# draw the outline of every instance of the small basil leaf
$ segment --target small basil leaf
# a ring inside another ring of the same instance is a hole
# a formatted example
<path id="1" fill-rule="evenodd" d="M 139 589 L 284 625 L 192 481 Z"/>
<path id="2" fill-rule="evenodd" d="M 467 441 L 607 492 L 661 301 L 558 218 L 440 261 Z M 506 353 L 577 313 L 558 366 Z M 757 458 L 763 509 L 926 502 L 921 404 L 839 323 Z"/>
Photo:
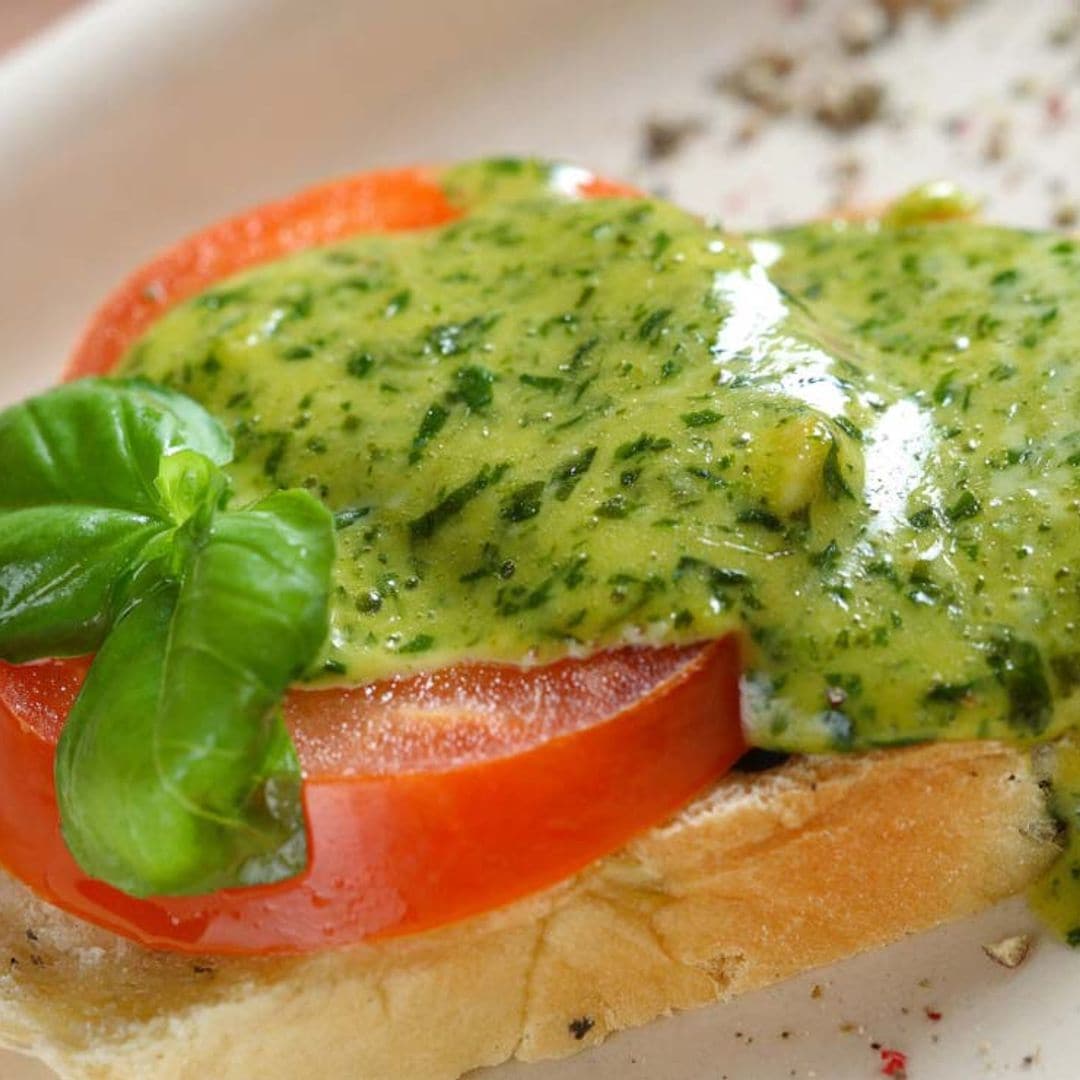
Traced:
<path id="1" fill-rule="evenodd" d="M 66 845 L 84 870 L 121 888 L 140 879 L 130 868 L 170 858 L 160 850 L 165 837 L 166 847 L 198 841 L 185 810 L 161 783 L 153 764 L 152 735 L 169 625 L 178 590 L 174 586 L 151 591 L 123 614 L 96 656 L 63 731 L 55 760 L 56 791 Z M 153 828 L 142 828 L 139 815 L 153 819 Z"/>
<path id="2" fill-rule="evenodd" d="M 229 481 L 217 464 L 202 454 L 191 450 L 183 450 L 162 458 L 155 486 L 164 509 L 174 522 L 183 523 L 194 517 L 207 523 L 214 510 L 220 508 L 229 490 Z"/>
<path id="3" fill-rule="evenodd" d="M 0 513 L 0 658 L 17 663 L 48 656 L 77 655 L 98 649 L 109 629 L 129 568 L 149 540 L 164 529 L 160 523 L 128 511 L 71 506 L 55 506 Z"/>
<path id="4" fill-rule="evenodd" d="M 179 585 L 161 584 L 138 601 L 118 623 L 102 648 L 67 724 L 58 750 L 56 778 L 65 838 L 84 870 L 134 895 L 199 893 L 226 887 L 278 880 L 300 871 L 306 858 L 298 764 L 277 707 L 289 683 L 309 666 L 325 639 L 334 538 L 332 516 L 323 505 L 304 492 L 283 492 L 240 512 L 218 515 L 192 547 L 189 564 Z"/>
<path id="5" fill-rule="evenodd" d="M 306 843 L 298 812 L 282 813 L 273 790 L 299 791 L 299 768 L 280 717 L 270 716 L 259 727 L 266 754 L 244 763 L 243 778 L 248 797 L 229 818 L 220 819 L 187 801 L 181 777 L 170 777 L 160 768 L 155 752 L 170 630 L 180 591 L 173 583 L 151 591 L 125 613 L 96 657 L 61 738 L 56 761 L 56 788 L 66 843 L 83 870 L 133 895 L 209 892 L 230 885 L 248 883 L 247 863 L 264 863 L 268 852 L 279 856 L 278 870 L 296 872 L 304 865 Z M 212 758 L 218 751 L 212 740 L 200 750 Z"/>
<path id="6" fill-rule="evenodd" d="M 87 378 L 61 387 L 0 412 L 0 457 L 5 473 L 0 493 L 0 511 L 55 504 L 73 504 L 132 510 L 149 515 L 160 513 L 160 497 L 155 485 L 162 458 L 181 450 L 195 450 L 221 465 L 232 459 L 232 440 L 218 422 L 190 398 L 139 380 L 117 381 Z"/>
<path id="7" fill-rule="evenodd" d="M 226 659 L 221 668 L 235 669 L 239 663 L 278 699 L 292 681 L 304 672 L 325 641 L 335 539 L 332 513 L 319 501 L 302 491 L 284 491 L 268 497 L 242 511 L 216 516 L 208 538 L 185 578 L 174 634 L 174 649 L 184 644 L 201 667 L 210 653 Z M 198 678 L 211 672 L 199 670 Z"/>

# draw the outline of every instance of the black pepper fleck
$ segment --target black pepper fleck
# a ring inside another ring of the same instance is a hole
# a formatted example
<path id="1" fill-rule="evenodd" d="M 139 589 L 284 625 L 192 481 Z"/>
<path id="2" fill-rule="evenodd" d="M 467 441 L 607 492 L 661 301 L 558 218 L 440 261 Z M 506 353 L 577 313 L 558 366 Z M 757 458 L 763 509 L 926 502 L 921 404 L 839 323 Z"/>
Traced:
<path id="1" fill-rule="evenodd" d="M 575 1040 L 580 1041 L 594 1028 L 595 1022 L 590 1016 L 584 1016 L 571 1020 L 568 1025 L 568 1030 Z"/>

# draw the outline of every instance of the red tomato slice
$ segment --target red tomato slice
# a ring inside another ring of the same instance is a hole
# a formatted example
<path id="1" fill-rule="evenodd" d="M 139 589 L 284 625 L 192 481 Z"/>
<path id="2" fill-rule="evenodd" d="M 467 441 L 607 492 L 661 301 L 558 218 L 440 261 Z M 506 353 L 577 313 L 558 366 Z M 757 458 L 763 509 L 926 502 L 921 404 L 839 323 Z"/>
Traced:
<path id="1" fill-rule="evenodd" d="M 95 314 L 72 356 L 64 375 L 67 379 L 107 373 L 156 318 L 173 306 L 226 276 L 305 248 L 326 244 L 360 233 L 385 232 L 430 227 L 445 223 L 462 213 L 447 200 L 434 169 L 414 168 L 366 173 L 326 183 L 280 201 L 264 205 L 204 229 L 152 259 L 124 282 Z M 633 196 L 639 193 L 631 186 L 583 174 L 576 190 L 581 197 Z"/>
<path id="2" fill-rule="evenodd" d="M 358 689 L 293 692 L 285 705 L 303 763 L 311 861 L 305 875 L 281 885 L 179 899 L 136 900 L 86 876 L 74 863 L 61 838 L 53 784 L 54 747 L 89 661 L 54 661 L 18 667 L 0 664 L 0 863 L 52 903 L 145 944 L 179 951 L 230 953 L 294 953 L 426 929 L 493 908 L 559 881 L 672 813 L 728 769 L 745 750 L 739 720 L 737 644 L 730 640 L 690 648 L 626 649 L 534 669 L 479 664 Z M 432 169 L 372 173 L 328 184 L 214 225 L 154 259 L 130 278 L 98 311 L 73 356 L 66 377 L 106 373 L 159 314 L 228 274 L 301 248 L 359 233 L 436 226 L 463 212 L 448 202 Z M 584 198 L 634 194 L 631 188 L 586 176 L 577 189 Z"/>
<path id="3" fill-rule="evenodd" d="M 296 953 L 423 930 L 491 909 L 561 880 L 677 810 L 732 765 L 745 750 L 739 725 L 738 646 L 730 639 L 687 648 L 625 649 L 533 669 L 477 664 L 351 690 L 293 692 L 285 708 L 304 766 L 311 860 L 304 876 L 275 886 L 229 891 L 201 897 L 136 900 L 84 875 L 63 845 L 53 786 L 55 742 L 89 664 L 84 660 L 0 667 L 0 862 L 51 903 L 150 946 L 201 953 Z"/>

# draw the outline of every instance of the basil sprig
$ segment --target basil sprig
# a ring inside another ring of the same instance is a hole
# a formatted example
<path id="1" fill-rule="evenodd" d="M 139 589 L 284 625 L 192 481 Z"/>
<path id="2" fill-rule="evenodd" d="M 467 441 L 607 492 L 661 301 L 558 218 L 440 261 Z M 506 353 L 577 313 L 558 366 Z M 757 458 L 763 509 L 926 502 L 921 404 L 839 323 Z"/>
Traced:
<path id="1" fill-rule="evenodd" d="M 279 881 L 303 870 L 307 856 L 298 761 L 279 709 L 286 687 L 314 661 L 326 637 L 334 534 L 330 511 L 304 491 L 282 491 L 241 509 L 228 509 L 229 482 L 221 467 L 232 459 L 232 441 L 217 421 L 189 398 L 142 381 L 88 379 L 59 388 L 0 413 L 0 658 L 15 662 L 96 651 L 95 659 L 62 735 L 56 758 L 56 787 L 65 841 L 85 872 L 133 895 L 177 895 Z"/>

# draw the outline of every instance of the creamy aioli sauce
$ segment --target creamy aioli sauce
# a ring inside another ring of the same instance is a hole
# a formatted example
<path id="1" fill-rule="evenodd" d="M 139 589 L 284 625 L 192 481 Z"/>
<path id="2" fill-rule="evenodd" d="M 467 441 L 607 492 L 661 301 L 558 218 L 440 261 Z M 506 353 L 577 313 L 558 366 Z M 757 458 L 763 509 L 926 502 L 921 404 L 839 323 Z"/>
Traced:
<path id="1" fill-rule="evenodd" d="M 337 590 L 324 674 L 353 682 L 471 659 L 541 661 L 630 641 L 680 643 L 740 631 L 747 646 L 747 729 L 754 744 L 784 751 L 830 751 L 940 739 L 1050 740 L 1078 723 L 1080 573 L 1080 247 L 1065 238 L 957 221 L 921 224 L 910 203 L 888 223 L 826 223 L 744 239 L 726 234 L 665 203 L 647 199 L 580 200 L 563 193 L 563 172 L 505 160 L 451 169 L 445 183 L 466 216 L 436 230 L 352 239 L 236 276 L 165 315 L 130 352 L 122 367 L 183 390 L 223 417 L 238 441 L 237 497 L 300 484 L 320 494 L 339 515 Z M 1040 905 L 1080 910 L 1075 894 L 1055 901 L 1078 870 L 1071 853 Z M 1058 784 L 1059 812 L 1069 817 L 1080 770 Z"/>

